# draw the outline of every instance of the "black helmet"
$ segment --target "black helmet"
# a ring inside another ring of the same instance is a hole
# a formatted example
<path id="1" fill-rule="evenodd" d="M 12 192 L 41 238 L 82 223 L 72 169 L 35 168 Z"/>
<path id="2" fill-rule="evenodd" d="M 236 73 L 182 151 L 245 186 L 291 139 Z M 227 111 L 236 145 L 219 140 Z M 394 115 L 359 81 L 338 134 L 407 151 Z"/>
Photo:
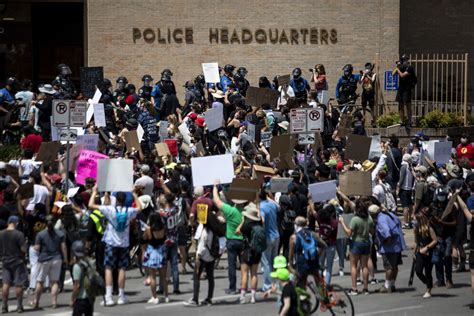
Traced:
<path id="1" fill-rule="evenodd" d="M 444 202 L 447 201 L 447 196 L 448 198 L 449 193 L 447 189 L 442 187 L 438 187 L 435 191 L 434 196 L 434 201 L 440 202 Z"/>
<path id="2" fill-rule="evenodd" d="M 112 84 L 110 80 L 106 78 L 104 78 L 102 82 L 102 86 L 107 89 L 112 86 Z"/>
<path id="3" fill-rule="evenodd" d="M 12 87 L 16 86 L 19 82 L 18 81 L 15 77 L 9 77 L 6 82 L 6 85 L 8 85 Z"/>
<path id="4" fill-rule="evenodd" d="M 172 75 L 173 77 L 173 74 L 170 69 L 164 69 L 161 74 L 162 76 L 162 77 L 166 75 L 170 77 L 169 78 L 171 78 Z M 170 79 L 168 79 L 170 80 L 172 79 Z"/>
<path id="5" fill-rule="evenodd" d="M 126 121 L 126 126 L 131 128 L 134 129 L 138 128 L 138 121 L 136 119 L 132 118 L 131 118 Z"/>
<path id="6" fill-rule="evenodd" d="M 67 75 L 71 75 L 72 73 L 69 66 L 65 64 L 62 63 L 57 66 L 57 69 L 60 74 L 65 76 Z"/>
<path id="7" fill-rule="evenodd" d="M 409 58 L 406 54 L 402 54 L 400 58 L 400 62 L 406 62 L 410 59 Z"/>
<path id="8" fill-rule="evenodd" d="M 343 68 L 344 75 L 347 76 L 351 76 L 353 72 L 353 66 L 350 64 L 346 64 Z"/>
<path id="9" fill-rule="evenodd" d="M 372 70 L 374 67 L 375 66 L 371 63 L 369 62 L 365 64 L 365 69 L 370 70 Z"/>
<path id="10" fill-rule="evenodd" d="M 116 83 L 123 83 L 124 85 L 128 84 L 128 81 L 126 77 L 122 76 L 121 76 L 117 78 Z"/>
<path id="11" fill-rule="evenodd" d="M 163 75 L 162 73 L 161 80 L 164 81 L 171 81 L 171 75 L 167 74 L 169 73 L 164 73 Z"/>
<path id="12" fill-rule="evenodd" d="M 224 67 L 224 72 L 227 73 L 233 73 L 234 69 L 235 71 L 235 66 L 234 66 L 230 64 L 226 64 Z"/>
<path id="13" fill-rule="evenodd" d="M 199 85 L 200 84 L 204 85 L 205 83 L 205 78 L 203 74 L 201 74 L 197 76 L 194 81 L 195 83 L 195 84 Z"/>
<path id="14" fill-rule="evenodd" d="M 292 75 L 294 79 L 298 79 L 302 74 L 302 72 L 300 68 L 299 67 L 295 68 L 292 72 Z"/>
<path id="15" fill-rule="evenodd" d="M 154 79 L 150 76 L 152 75 L 146 74 L 144 76 L 143 74 L 142 80 L 144 83 L 147 79 L 149 81 L 153 81 Z"/>
<path id="16" fill-rule="evenodd" d="M 248 73 L 247 69 L 244 67 L 239 67 L 237 71 L 237 72 L 240 76 L 245 77 Z"/>

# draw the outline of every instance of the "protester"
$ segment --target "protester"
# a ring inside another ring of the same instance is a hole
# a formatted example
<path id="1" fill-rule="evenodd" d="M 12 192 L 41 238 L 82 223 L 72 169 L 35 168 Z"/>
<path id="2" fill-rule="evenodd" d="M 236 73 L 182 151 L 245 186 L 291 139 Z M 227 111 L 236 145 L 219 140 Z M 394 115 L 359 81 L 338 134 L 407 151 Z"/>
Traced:
<path id="1" fill-rule="evenodd" d="M 95 297 L 90 297 L 86 287 L 86 283 L 85 279 L 91 276 L 90 270 L 93 269 L 90 262 L 87 258 L 84 243 L 80 240 L 73 242 L 71 249 L 71 253 L 75 260 L 72 270 L 73 284 L 73 290 L 71 296 L 71 305 L 73 308 L 73 316 L 88 316 L 94 314 L 94 307 Z"/>

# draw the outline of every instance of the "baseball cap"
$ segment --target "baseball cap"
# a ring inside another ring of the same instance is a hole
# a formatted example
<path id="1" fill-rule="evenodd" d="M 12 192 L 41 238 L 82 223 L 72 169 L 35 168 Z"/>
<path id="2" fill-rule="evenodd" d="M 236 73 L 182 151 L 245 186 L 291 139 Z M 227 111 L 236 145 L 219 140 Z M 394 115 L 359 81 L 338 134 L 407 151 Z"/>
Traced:
<path id="1" fill-rule="evenodd" d="M 74 242 L 71 247 L 71 250 L 74 256 L 79 257 L 84 257 L 85 255 L 85 246 L 83 241 L 79 240 L 78 240 Z"/>
<path id="2" fill-rule="evenodd" d="M 377 214 L 380 209 L 380 207 L 378 205 L 374 204 L 373 204 L 369 206 L 368 211 L 369 213 L 374 215 Z"/>
<path id="3" fill-rule="evenodd" d="M 140 169 L 143 173 L 148 173 L 150 171 L 150 167 L 146 164 L 143 164 Z"/>
<path id="4" fill-rule="evenodd" d="M 415 166 L 414 170 L 417 171 L 421 172 L 423 174 L 427 174 L 428 172 L 428 170 L 425 166 L 421 165 L 420 165 L 416 167 Z"/>
<path id="5" fill-rule="evenodd" d="M 287 261 L 285 257 L 283 256 L 276 256 L 274 259 L 273 263 L 273 267 L 274 269 L 287 268 Z"/>
<path id="6" fill-rule="evenodd" d="M 19 217 L 15 215 L 12 215 L 8 217 L 8 221 L 7 222 L 8 224 L 13 223 L 18 223 L 20 221 Z"/>
<path id="7" fill-rule="evenodd" d="M 278 279 L 282 281 L 288 281 L 290 278 L 290 274 L 288 270 L 289 269 L 284 268 L 278 269 L 270 274 L 273 279 Z"/>
<path id="8" fill-rule="evenodd" d="M 201 196 L 204 194 L 204 188 L 201 186 L 199 186 L 194 189 L 194 194 L 196 197 L 200 197 Z"/>

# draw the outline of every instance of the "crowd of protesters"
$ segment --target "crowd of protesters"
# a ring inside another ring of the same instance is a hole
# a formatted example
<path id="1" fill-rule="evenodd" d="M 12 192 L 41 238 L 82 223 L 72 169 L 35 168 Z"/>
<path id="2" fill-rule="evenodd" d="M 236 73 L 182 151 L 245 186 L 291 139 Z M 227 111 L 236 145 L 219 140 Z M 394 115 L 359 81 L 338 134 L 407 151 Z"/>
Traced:
<path id="1" fill-rule="evenodd" d="M 369 284 L 378 284 L 375 273 L 382 265 L 385 273 L 377 292 L 394 294 L 403 251 L 408 250 L 403 234 L 414 228 L 415 241 L 416 275 L 427 286 L 423 298 L 430 298 L 434 287 L 453 288 L 452 272 L 466 272 L 468 262 L 474 291 L 474 226 L 471 221 L 474 208 L 474 151 L 468 135 L 463 135 L 448 163 L 440 165 L 429 159 L 423 144 L 428 138 L 420 132 L 404 147 L 395 136 L 381 141 L 380 155 L 364 162 L 345 158 L 346 138 L 340 126 L 340 108 L 323 101 L 323 92 L 329 89 L 323 65 L 315 65 L 310 82 L 304 79 L 299 68 L 294 69 L 289 84 L 279 85 L 277 75 L 271 82 L 266 76 L 259 79 L 258 87 L 280 91 L 277 104 L 248 104 L 245 93 L 250 85 L 245 67 L 224 66 L 219 84 L 207 84 L 203 75 L 186 82 L 184 101 L 180 103 L 170 69 L 163 70 L 157 83 L 150 75 L 143 76 L 143 85 L 138 88 L 120 76 L 114 87 L 108 78 L 98 85 L 106 116 L 106 127 L 96 127 L 93 118 L 85 130 L 85 134 L 100 134 L 98 151 L 111 157 L 133 159 L 135 186 L 128 192 L 98 192 L 95 178 L 88 178 L 83 185 L 76 184 L 75 171 L 65 164 L 65 145 L 61 148 L 56 162 L 44 162 L 34 159 L 42 144 L 51 140 L 52 101 L 56 99 L 84 99 L 70 79 L 70 69 L 61 63 L 58 76 L 51 84 L 43 84 L 34 90 L 30 81 L 24 79 L 20 87 L 14 77 L 0 93 L 2 143 L 20 142 L 22 157 L 0 163 L 0 242 L 3 265 L 2 313 L 8 312 L 9 287 L 16 287 L 17 311 L 23 312 L 23 293 L 30 295 L 33 309 L 47 304 L 41 300 L 45 287 L 50 289 L 52 309 L 57 307 L 57 300 L 69 273 L 73 280 L 72 306 L 74 315 L 92 315 L 95 298 L 85 283 L 93 269 L 105 279 L 105 293 L 102 305 L 109 306 L 128 304 L 129 300 L 125 293 L 127 268 L 130 264 L 130 249 L 138 244 L 142 248 L 141 259 L 146 272 L 144 283 L 150 287 L 149 304 L 168 303 L 170 295 L 181 295 L 179 276 L 187 273 L 188 248 L 195 252 L 193 294 L 185 306 L 213 305 L 215 261 L 225 252 L 228 266 L 228 294 L 239 294 L 241 304 L 258 302 L 257 291 L 272 293 L 277 280 L 282 281 L 282 315 L 298 315 L 292 282 L 304 288 L 308 276 L 314 276 L 318 282 L 332 283 L 334 261 L 338 276 L 351 273 L 350 295 L 370 294 Z M 270 167 L 275 175 L 263 178 L 254 200 L 227 199 L 228 187 L 217 179 L 213 186 L 193 186 L 190 158 L 232 153 L 236 178 L 251 179 L 254 165 Z M 247 129 L 250 123 L 275 136 L 289 134 L 290 109 L 309 106 L 323 109 L 324 129 L 320 131 L 322 144 L 318 147 L 296 144 L 288 150 L 291 162 L 283 165 L 271 157 L 269 147 L 256 141 Z M 308 189 L 309 184 L 339 179 L 340 174 L 355 170 L 371 173 L 372 196 L 349 196 L 339 189 L 334 199 L 315 203 Z M 353 67 L 347 64 L 337 86 L 336 95 L 341 106 L 348 103 L 361 85 L 364 106 L 373 111 L 374 74 L 372 65 L 368 64 L 361 76 L 352 75 Z M 160 156 L 153 145 L 163 141 L 158 129 L 161 121 L 168 121 L 166 139 L 176 139 L 178 151 Z M 225 121 L 221 128 L 209 133 L 203 113 L 208 109 L 222 107 Z M 141 127 L 144 132 L 141 148 L 126 149 L 124 133 Z M 364 135 L 365 116 L 355 110 L 350 133 Z M 271 180 L 280 177 L 293 179 L 285 192 L 271 192 Z M 209 285 L 207 296 L 200 302 L 200 279 L 205 271 Z M 33 182 L 33 196 L 23 200 L 18 188 Z M 410 76 L 409 65 L 398 71 L 401 77 Z M 308 241 L 318 253 L 306 255 Z M 263 283 L 259 287 L 257 273 L 262 267 Z M 208 219 L 203 223 L 198 216 L 204 209 Z M 179 127 L 184 124 L 189 132 L 184 138 Z M 469 238 L 470 259 L 464 248 Z M 168 278 L 172 279 L 172 291 L 168 290 Z M 402 222 L 397 215 L 399 210 L 403 212 Z M 351 259 L 349 267 L 345 266 L 347 256 Z M 435 266 L 436 283 L 431 275 Z M 239 263 L 241 284 L 237 274 Z"/>

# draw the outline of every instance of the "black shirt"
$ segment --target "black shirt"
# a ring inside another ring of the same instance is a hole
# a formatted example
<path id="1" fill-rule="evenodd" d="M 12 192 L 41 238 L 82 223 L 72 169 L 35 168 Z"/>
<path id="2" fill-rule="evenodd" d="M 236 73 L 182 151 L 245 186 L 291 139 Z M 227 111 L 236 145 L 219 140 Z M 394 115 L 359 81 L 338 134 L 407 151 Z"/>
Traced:
<path id="1" fill-rule="evenodd" d="M 400 69 L 401 72 L 408 72 L 409 75 L 405 77 L 404 78 L 400 76 L 399 81 L 399 90 L 411 90 L 413 86 L 414 76 L 415 78 L 415 72 L 413 66 L 409 65 L 407 66 L 402 66 Z"/>
<path id="2" fill-rule="evenodd" d="M 290 299 L 290 308 L 287 314 L 287 316 L 298 316 L 297 307 L 297 295 L 295 287 L 291 283 L 287 283 L 283 288 L 281 298 L 281 306 L 279 312 L 280 314 L 282 310 L 284 305 L 284 299 L 289 297 Z"/>

